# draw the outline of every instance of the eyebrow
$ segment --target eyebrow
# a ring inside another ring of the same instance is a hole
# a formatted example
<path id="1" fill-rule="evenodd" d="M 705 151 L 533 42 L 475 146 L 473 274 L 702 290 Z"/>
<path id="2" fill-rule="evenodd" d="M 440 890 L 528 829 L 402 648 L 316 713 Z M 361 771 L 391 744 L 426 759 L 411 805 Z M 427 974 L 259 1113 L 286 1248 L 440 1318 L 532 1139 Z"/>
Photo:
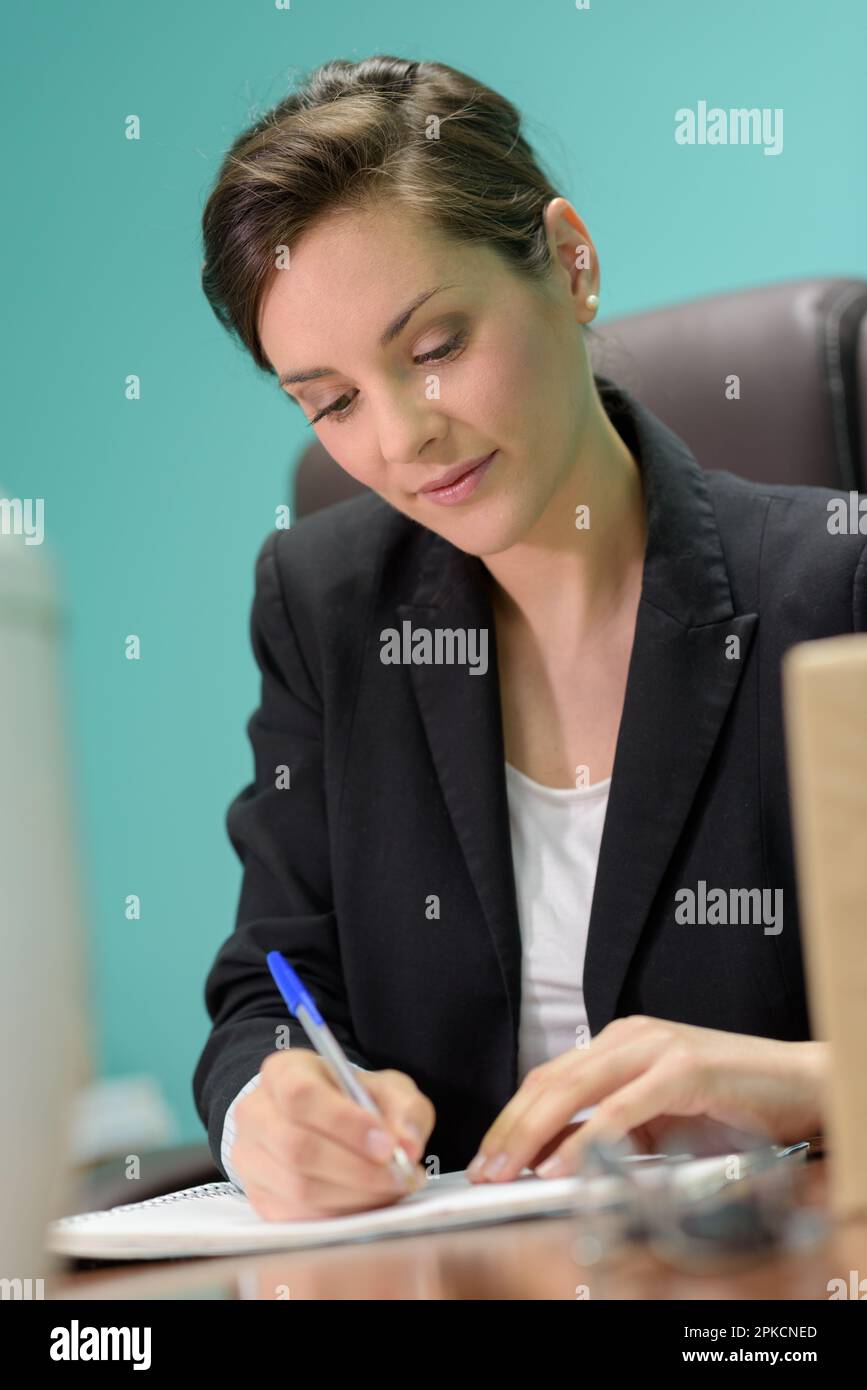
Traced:
<path id="1" fill-rule="evenodd" d="M 380 336 L 379 345 L 384 348 L 399 335 L 415 311 L 432 296 L 446 289 L 455 288 L 455 285 L 443 284 L 421 293 L 392 320 Z M 335 369 L 330 367 L 315 367 L 304 371 L 283 373 L 278 379 L 281 387 L 294 383 L 305 382 L 335 373 Z"/>

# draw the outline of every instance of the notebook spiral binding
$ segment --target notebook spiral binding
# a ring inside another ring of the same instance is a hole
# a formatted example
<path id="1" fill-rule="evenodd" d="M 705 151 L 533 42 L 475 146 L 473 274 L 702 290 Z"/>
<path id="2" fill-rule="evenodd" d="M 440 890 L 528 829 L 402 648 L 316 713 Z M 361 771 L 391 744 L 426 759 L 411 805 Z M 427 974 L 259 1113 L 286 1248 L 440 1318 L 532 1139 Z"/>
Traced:
<path id="1" fill-rule="evenodd" d="M 144 1208 L 171 1202 L 217 1195 L 244 1195 L 233 1183 L 215 1181 L 173 1193 L 163 1195 L 140 1202 L 134 1202 L 113 1207 L 103 1211 L 81 1213 L 57 1219 L 53 1224 L 57 1227 L 66 1227 L 101 1218 L 111 1213 Z"/>

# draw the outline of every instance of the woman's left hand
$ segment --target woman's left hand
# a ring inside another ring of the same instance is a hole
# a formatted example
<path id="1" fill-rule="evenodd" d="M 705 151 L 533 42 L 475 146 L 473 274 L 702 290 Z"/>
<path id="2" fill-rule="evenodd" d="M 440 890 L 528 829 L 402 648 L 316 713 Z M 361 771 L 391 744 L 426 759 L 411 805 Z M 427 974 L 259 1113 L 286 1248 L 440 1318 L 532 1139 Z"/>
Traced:
<path id="1" fill-rule="evenodd" d="M 635 1131 L 650 1149 L 680 1117 L 703 1118 L 757 1133 L 770 1142 L 787 1143 L 821 1132 L 828 1061 L 827 1042 L 789 1042 L 693 1026 L 637 1015 L 613 1020 L 585 1049 L 576 1048 L 532 1069 L 483 1138 L 479 1153 L 467 1170 L 471 1181 L 509 1181 L 529 1166 L 548 1178 L 574 1173 L 588 1142 L 598 1137 L 619 1139 Z M 595 1104 L 595 1113 L 578 1127 L 570 1122 L 576 1111 Z"/>

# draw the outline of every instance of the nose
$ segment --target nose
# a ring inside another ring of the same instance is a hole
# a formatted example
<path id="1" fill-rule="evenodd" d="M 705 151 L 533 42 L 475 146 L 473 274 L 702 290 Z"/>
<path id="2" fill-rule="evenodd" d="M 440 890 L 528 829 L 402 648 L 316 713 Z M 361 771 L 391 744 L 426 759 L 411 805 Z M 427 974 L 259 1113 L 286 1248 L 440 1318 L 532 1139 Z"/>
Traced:
<path id="1" fill-rule="evenodd" d="M 429 401 L 416 382 L 384 394 L 372 405 L 381 456 L 391 472 L 417 467 L 430 444 L 443 437 L 447 427 L 444 419 L 439 410 L 439 401 Z"/>

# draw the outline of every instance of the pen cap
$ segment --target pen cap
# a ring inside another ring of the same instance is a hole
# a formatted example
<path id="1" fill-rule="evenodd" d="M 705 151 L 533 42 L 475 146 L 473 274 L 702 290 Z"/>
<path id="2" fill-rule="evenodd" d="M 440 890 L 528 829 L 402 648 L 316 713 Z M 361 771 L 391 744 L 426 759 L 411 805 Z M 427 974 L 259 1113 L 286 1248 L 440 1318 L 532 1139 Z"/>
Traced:
<path id="1" fill-rule="evenodd" d="M 867 635 L 851 634 L 797 645 L 786 653 L 783 663 L 784 706 L 802 935 L 807 973 L 813 1038 L 830 1040 L 832 1060 L 827 1112 L 831 1206 L 835 1216 L 850 1216 L 867 1210 L 867 955 Z"/>
<path id="2" fill-rule="evenodd" d="M 298 976 L 279 951 L 270 951 L 266 958 L 271 973 L 291 1013 L 297 1017 L 298 1008 L 303 1006 L 314 1023 L 320 1025 L 325 1024 L 315 1003 Z"/>

